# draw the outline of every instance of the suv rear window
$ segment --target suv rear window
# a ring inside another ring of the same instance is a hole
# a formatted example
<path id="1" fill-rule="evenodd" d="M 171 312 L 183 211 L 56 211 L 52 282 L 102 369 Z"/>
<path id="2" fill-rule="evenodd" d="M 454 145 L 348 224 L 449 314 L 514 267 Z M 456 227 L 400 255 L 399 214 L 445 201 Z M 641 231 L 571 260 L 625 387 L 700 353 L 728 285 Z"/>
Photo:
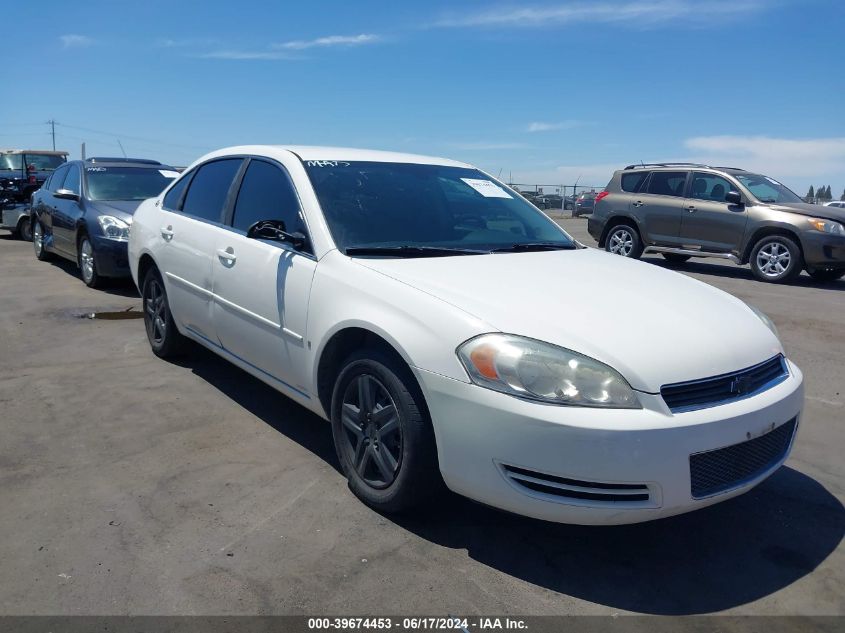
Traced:
<path id="1" fill-rule="evenodd" d="M 621 180 L 621 189 L 627 192 L 637 192 L 643 182 L 650 172 L 646 171 L 638 171 L 635 172 L 623 174 Z"/>
<path id="2" fill-rule="evenodd" d="M 687 174 L 686 172 L 663 171 L 654 171 L 648 185 L 648 193 L 660 195 L 677 196 L 682 196 Z"/>

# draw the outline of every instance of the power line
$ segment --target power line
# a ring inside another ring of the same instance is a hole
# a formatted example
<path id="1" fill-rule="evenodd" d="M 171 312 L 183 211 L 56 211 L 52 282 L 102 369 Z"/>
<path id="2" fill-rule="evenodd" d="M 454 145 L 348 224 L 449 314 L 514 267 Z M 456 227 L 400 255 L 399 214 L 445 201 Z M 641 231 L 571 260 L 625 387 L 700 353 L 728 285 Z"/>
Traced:
<path id="1" fill-rule="evenodd" d="M 182 148 L 208 150 L 210 146 L 193 145 L 176 143 L 169 142 L 113 132 L 106 131 L 80 126 L 58 123 L 55 124 L 65 128 L 74 129 L 114 138 L 119 137 L 123 139 L 128 139 L 150 144 L 155 145 L 163 145 Z"/>

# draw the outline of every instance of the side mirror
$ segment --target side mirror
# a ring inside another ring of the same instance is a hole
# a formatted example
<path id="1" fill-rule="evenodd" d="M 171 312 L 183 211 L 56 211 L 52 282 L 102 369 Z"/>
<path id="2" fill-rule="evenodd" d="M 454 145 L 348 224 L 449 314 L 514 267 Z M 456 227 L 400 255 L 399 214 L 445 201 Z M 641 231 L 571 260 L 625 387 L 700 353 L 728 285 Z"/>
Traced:
<path id="1" fill-rule="evenodd" d="M 78 201 L 79 199 L 79 194 L 71 190 L 67 189 L 60 189 L 55 191 L 53 195 L 58 198 L 71 200 Z"/>
<path id="2" fill-rule="evenodd" d="M 733 205 L 742 205 L 742 198 L 741 194 L 737 191 L 731 191 L 728 192 L 725 196 L 725 201 Z"/>
<path id="3" fill-rule="evenodd" d="M 247 237 L 253 239 L 261 239 L 289 243 L 295 248 L 300 249 L 304 247 L 307 241 L 306 236 L 299 232 L 291 233 L 287 233 L 285 223 L 280 220 L 261 220 L 250 226 L 247 232 Z"/>

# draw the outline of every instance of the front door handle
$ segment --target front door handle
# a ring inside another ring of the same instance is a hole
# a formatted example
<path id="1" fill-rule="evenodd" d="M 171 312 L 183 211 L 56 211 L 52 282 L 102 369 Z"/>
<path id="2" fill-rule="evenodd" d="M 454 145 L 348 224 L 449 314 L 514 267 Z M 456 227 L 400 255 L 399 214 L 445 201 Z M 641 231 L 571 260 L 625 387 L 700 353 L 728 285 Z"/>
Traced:
<path id="1" fill-rule="evenodd" d="M 695 212 L 696 211 L 696 207 L 693 205 L 691 205 L 687 207 L 687 211 L 691 213 Z"/>
<path id="2" fill-rule="evenodd" d="M 230 247 L 226 249 L 218 249 L 217 252 L 218 257 L 223 260 L 230 265 L 234 264 L 237 258 L 232 248 Z"/>
<path id="3" fill-rule="evenodd" d="M 638 200 L 631 205 L 637 208 L 641 207 L 644 203 L 643 202 Z"/>
<path id="4" fill-rule="evenodd" d="M 167 226 L 166 228 L 162 227 L 160 230 L 160 234 L 165 241 L 169 241 L 173 238 L 174 234 L 172 230 L 172 226 Z"/>

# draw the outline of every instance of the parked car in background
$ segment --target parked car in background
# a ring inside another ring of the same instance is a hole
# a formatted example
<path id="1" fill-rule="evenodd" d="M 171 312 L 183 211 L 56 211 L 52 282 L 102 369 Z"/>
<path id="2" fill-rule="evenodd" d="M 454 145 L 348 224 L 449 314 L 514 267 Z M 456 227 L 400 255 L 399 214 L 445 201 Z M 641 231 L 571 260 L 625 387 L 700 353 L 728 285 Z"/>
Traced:
<path id="1" fill-rule="evenodd" d="M 366 503 L 386 513 L 408 509 L 436 493 L 442 484 L 482 503 L 546 520 L 591 524 L 642 522 L 705 507 L 747 491 L 774 472 L 787 457 L 800 422 L 803 399 L 802 372 L 786 358 L 771 321 L 740 300 L 694 279 L 583 247 L 515 191 L 466 163 L 413 155 L 337 148 L 240 146 L 202 156 L 160 196 L 140 204 L 129 237 L 129 264 L 142 296 L 144 320 L 152 352 L 164 358 L 180 353 L 187 338 L 209 349 L 331 422 L 337 458 L 353 492 Z M 567 270 L 565 285 L 548 272 Z M 560 306 L 572 307 L 561 320 Z"/>
<path id="2" fill-rule="evenodd" d="M 152 160 L 117 158 L 93 158 L 83 161 L 73 161 L 59 167 L 33 197 L 31 212 L 32 239 L 36 258 L 44 260 L 55 254 L 78 263 L 83 282 L 90 287 L 97 287 L 106 277 L 124 277 L 130 274 L 127 258 L 127 239 L 134 211 L 143 200 L 158 195 L 178 174 L 169 167 Z"/>
<path id="3" fill-rule="evenodd" d="M 0 177 L 12 181 L 15 192 L 16 202 L 29 202 L 32 193 L 39 188 L 52 173 L 57 168 L 66 162 L 68 153 L 64 151 L 6 149 L 0 151 Z"/>
<path id="4" fill-rule="evenodd" d="M 660 163 L 628 166 L 616 172 L 605 190 L 598 195 L 595 209 L 587 224 L 590 233 L 608 252 L 635 258 L 647 252 L 661 253 L 670 262 L 682 262 L 694 256 L 728 259 L 740 264 L 749 264 L 756 279 L 769 282 L 785 282 L 797 277 L 804 268 L 815 280 L 829 281 L 845 276 L 845 209 L 808 204 L 781 183 L 769 177 L 734 168 L 684 163 Z"/>
<path id="5" fill-rule="evenodd" d="M 13 181 L 5 178 L 0 178 L 0 228 L 11 231 L 13 235 L 26 240 L 31 239 L 31 224 L 29 220 L 29 206 L 17 201 L 18 190 Z"/>
<path id="6" fill-rule="evenodd" d="M 565 198 L 558 194 L 545 194 L 537 197 L 537 206 L 541 209 L 564 209 Z"/>
<path id="7" fill-rule="evenodd" d="M 594 202 L 598 192 L 592 191 L 587 192 L 582 192 L 576 199 L 573 212 L 573 217 L 577 217 L 589 214 L 593 212 Z"/>
<path id="8" fill-rule="evenodd" d="M 828 207 L 841 208 L 845 208 L 845 201 L 831 201 L 822 206 Z"/>

